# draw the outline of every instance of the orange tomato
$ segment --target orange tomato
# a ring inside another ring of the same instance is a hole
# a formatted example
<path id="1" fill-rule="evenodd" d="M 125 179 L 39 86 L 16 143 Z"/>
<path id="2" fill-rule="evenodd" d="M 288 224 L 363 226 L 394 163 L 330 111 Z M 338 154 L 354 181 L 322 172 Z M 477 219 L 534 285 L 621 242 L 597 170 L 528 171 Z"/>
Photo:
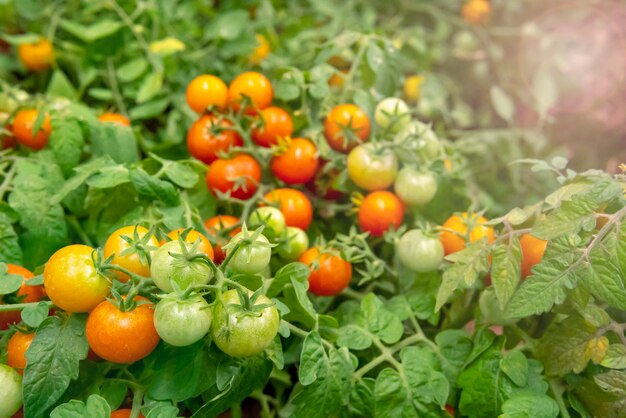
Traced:
<path id="1" fill-rule="evenodd" d="M 110 418 L 130 418 L 131 412 L 132 414 L 132 409 L 118 409 L 118 410 L 111 412 Z M 138 418 L 145 418 L 143 414 L 139 413 Z"/>
<path id="2" fill-rule="evenodd" d="M 357 106 L 353 104 L 342 104 L 333 108 L 326 118 L 324 124 L 324 135 L 330 147 L 335 150 L 341 152 L 346 153 L 360 143 L 364 142 L 368 139 L 371 129 L 370 122 L 366 114 Z"/>
<path id="3" fill-rule="evenodd" d="M 118 113 L 105 113 L 101 115 L 100 115 L 98 119 L 100 122 L 107 123 L 112 123 L 124 126 L 130 126 L 130 122 L 128 118 Z"/>
<path id="4" fill-rule="evenodd" d="M 4 126 L 5 130 L 9 131 L 9 133 L 1 136 L 1 148 L 4 149 L 12 148 L 16 146 L 17 144 L 17 140 L 14 135 L 13 132 L 13 128 L 11 124 L 8 124 Z"/>
<path id="5" fill-rule="evenodd" d="M 288 112 L 281 108 L 277 107 L 267 107 L 260 112 L 263 122 L 263 126 L 252 131 L 252 138 L 255 143 L 260 146 L 267 147 L 278 144 L 280 138 L 290 137 L 292 134 L 294 129 L 292 119 Z"/>
<path id="6" fill-rule="evenodd" d="M 17 293 L 19 303 L 31 303 L 40 301 L 46 296 L 42 285 L 30 286 L 25 283 L 34 277 L 33 273 L 26 269 L 20 266 L 11 264 L 7 264 L 7 273 L 13 275 L 19 275 L 23 277 L 24 281 Z M 21 311 L 8 311 L 6 312 L 0 312 L 0 330 L 4 330 L 8 329 L 10 325 L 16 324 L 21 321 Z M 2 298 L 0 295 L 0 304 L 2 304 Z"/>
<path id="7" fill-rule="evenodd" d="M 19 143 L 35 150 L 43 149 L 47 143 L 52 130 L 49 115 L 45 115 L 43 123 L 36 135 L 33 135 L 33 128 L 38 115 L 38 111 L 34 109 L 26 109 L 18 112 L 13 121 L 13 132 L 15 137 Z"/>
<path id="8" fill-rule="evenodd" d="M 490 19 L 492 11 L 492 7 L 488 0 L 469 0 L 462 6 L 461 14 L 464 20 L 473 25 L 479 25 L 487 23 Z"/>
<path id="9" fill-rule="evenodd" d="M 206 237 L 198 231 L 192 229 L 188 231 L 188 232 L 184 240 L 185 241 L 192 244 L 199 240 L 198 250 L 206 255 L 213 260 L 214 258 L 214 253 L 212 245 Z M 170 231 L 167 235 L 171 240 L 178 240 L 179 236 L 183 234 L 186 229 L 184 228 L 181 228 Z M 162 245 L 166 242 L 161 240 L 160 245 Z"/>
<path id="10" fill-rule="evenodd" d="M 307 139 L 301 138 L 296 138 L 289 141 L 287 149 L 282 151 L 279 155 L 274 156 L 271 162 L 271 168 L 275 177 L 284 182 L 291 185 L 308 183 L 315 176 L 319 163 L 317 148 L 312 142 Z"/>
<path id="11" fill-rule="evenodd" d="M 338 71 L 340 72 L 334 72 L 331 76 L 328 81 L 328 84 L 332 87 L 339 88 L 343 87 L 344 83 L 345 83 L 345 79 L 350 70 L 346 69 L 342 69 Z"/>
<path id="12" fill-rule="evenodd" d="M 42 38 L 38 41 L 33 43 L 24 43 L 19 45 L 18 50 L 19 61 L 29 70 L 34 71 L 41 71 L 49 69 L 52 65 L 54 61 L 54 50 L 51 42 L 44 38 Z"/>
<path id="13" fill-rule="evenodd" d="M 381 236 L 393 226 L 397 230 L 401 224 L 404 214 L 404 206 L 401 200 L 394 194 L 388 191 L 375 191 L 368 194 L 360 205 L 358 215 L 358 220 L 360 227 L 364 232 L 368 232 L 374 237 Z"/>
<path id="14" fill-rule="evenodd" d="M 139 305 L 131 311 L 123 312 L 116 306 L 108 300 L 99 304 L 88 316 L 86 327 L 86 336 L 90 347 L 98 356 L 108 361 L 124 364 L 136 362 L 148 356 L 158 345 L 160 338 L 155 328 L 153 320 L 154 312 L 154 305 L 150 303 Z M 147 301 L 142 297 L 137 297 L 136 301 Z"/>
<path id="15" fill-rule="evenodd" d="M 155 236 L 151 236 L 141 247 L 131 246 L 124 238 L 134 239 L 136 233 L 139 240 L 145 237 L 150 232 L 147 228 L 138 225 L 136 226 L 127 226 L 120 228 L 112 233 L 108 238 L 104 246 L 104 256 L 106 260 L 113 255 L 111 263 L 127 269 L 131 272 L 143 277 L 150 277 L 150 270 L 147 255 L 155 251 L 159 246 L 159 242 Z M 115 271 L 118 280 L 122 282 L 126 282 L 130 279 L 128 275 L 119 271 Z M 130 247 L 134 247 L 133 251 Z"/>
<path id="16" fill-rule="evenodd" d="M 339 294 L 349 285 L 352 275 L 352 265 L 337 255 L 326 253 L 320 254 L 319 248 L 313 247 L 304 252 L 299 259 L 299 262 L 303 263 L 309 266 L 310 270 L 309 280 L 309 291 L 320 296 L 330 296 Z M 312 264 L 317 260 L 317 268 Z"/>
<path id="17" fill-rule="evenodd" d="M 26 359 L 25 354 L 32 342 L 36 334 L 32 333 L 26 334 L 18 331 L 10 338 L 7 347 L 7 355 L 6 364 L 12 367 L 18 371 L 21 375 L 26 366 Z"/>
<path id="18" fill-rule="evenodd" d="M 225 215 L 218 215 L 204 221 L 204 226 L 209 234 L 215 237 L 216 242 L 214 247 L 215 257 L 213 260 L 217 264 L 221 264 L 226 257 L 226 252 L 221 248 L 229 242 L 229 241 L 220 236 L 220 231 L 234 226 L 238 224 L 240 219 L 235 216 Z M 229 234 L 231 238 L 241 232 L 241 228 L 234 228 Z"/>
<path id="19" fill-rule="evenodd" d="M 239 111 L 244 96 L 247 96 L 252 103 L 253 106 L 261 110 L 266 108 L 271 105 L 273 96 L 273 90 L 270 81 L 263 75 L 257 72 L 245 72 L 236 77 L 231 83 L 228 89 L 228 103 L 235 111 Z M 246 113 L 254 114 L 256 110 L 252 107 L 248 107 Z"/>
<path id="20" fill-rule="evenodd" d="M 445 253 L 447 255 L 463 250 L 468 242 L 474 242 L 486 237 L 490 243 L 494 241 L 495 237 L 493 228 L 482 225 L 489 221 L 485 218 L 472 213 L 471 217 L 466 211 L 460 215 L 453 215 L 443 224 L 443 228 L 451 231 L 444 230 L 440 235 L 440 239 L 444 247 Z M 471 225 L 472 230 L 468 230 Z"/>
<path id="21" fill-rule="evenodd" d="M 218 191 L 225 194 L 230 191 L 231 197 L 243 200 L 248 199 L 253 196 L 256 191 L 261 180 L 261 166 L 254 158 L 246 154 L 242 154 L 230 159 L 216 159 L 210 166 L 206 176 L 206 182 L 209 189 L 216 195 Z"/>
<path id="22" fill-rule="evenodd" d="M 524 279 L 532 274 L 531 270 L 533 266 L 539 263 L 542 259 L 547 245 L 547 241 L 539 239 L 529 234 L 523 234 L 520 239 L 520 244 L 522 252 L 521 277 Z"/>
<path id="23" fill-rule="evenodd" d="M 190 154 L 205 163 L 210 164 L 217 159 L 220 152 L 228 152 L 232 147 L 244 145 L 242 139 L 238 133 L 234 130 L 224 129 L 233 125 L 231 121 L 212 115 L 204 115 L 194 122 L 189 131 L 187 137 L 187 146 Z"/>
<path id="24" fill-rule="evenodd" d="M 271 203 L 277 203 L 285 218 L 286 225 L 296 227 L 305 230 L 309 228 L 313 215 L 313 208 L 308 198 L 301 191 L 289 188 L 279 188 L 267 193 L 263 198 Z"/>
<path id="25" fill-rule="evenodd" d="M 271 49 L 268 41 L 264 35 L 260 34 L 256 34 L 255 38 L 258 44 L 256 48 L 255 48 L 250 56 L 250 62 L 253 64 L 258 64 L 266 58 L 269 54 Z"/>
<path id="26" fill-rule="evenodd" d="M 197 77 L 192 80 L 187 87 L 186 92 L 186 100 L 191 109 L 200 114 L 204 113 L 209 106 L 214 106 L 219 109 L 225 108 L 228 101 L 228 89 L 225 83 L 219 78 L 213 75 L 205 74 Z"/>

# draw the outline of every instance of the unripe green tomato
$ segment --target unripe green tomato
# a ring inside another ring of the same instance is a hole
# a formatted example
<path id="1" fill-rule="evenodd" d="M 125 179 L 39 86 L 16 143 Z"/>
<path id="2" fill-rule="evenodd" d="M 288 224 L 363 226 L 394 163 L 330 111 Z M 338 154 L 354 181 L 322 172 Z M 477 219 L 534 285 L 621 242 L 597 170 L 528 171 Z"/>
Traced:
<path id="1" fill-rule="evenodd" d="M 278 310 L 271 300 L 262 294 L 253 305 L 270 305 L 258 311 L 252 312 L 245 311 L 241 306 L 240 296 L 236 290 L 232 289 L 222 294 L 220 300 L 216 303 L 213 313 L 213 321 L 211 331 L 213 342 L 226 354 L 233 357 L 247 357 L 255 355 L 266 349 L 277 335 L 280 321 Z M 252 291 L 247 294 L 252 295 Z"/>
<path id="2" fill-rule="evenodd" d="M 178 240 L 173 240 L 164 244 L 156 250 L 153 254 L 150 268 L 150 272 L 156 286 L 167 292 L 172 292 L 174 289 L 170 281 L 176 282 L 177 286 L 183 291 L 194 285 L 203 285 L 208 283 L 212 277 L 213 273 L 210 267 L 203 261 L 198 259 L 191 261 L 176 255 L 183 253 L 182 245 L 185 245 L 188 251 L 192 247 L 192 243 L 182 243 Z"/>
<path id="3" fill-rule="evenodd" d="M 286 221 L 283 213 L 277 208 L 269 206 L 264 206 L 254 210 L 250 216 L 248 222 L 248 227 L 255 229 L 261 226 L 264 226 L 263 233 L 268 239 L 273 240 L 280 236 L 284 233 L 286 226 Z"/>
<path id="4" fill-rule="evenodd" d="M 14 369 L 4 364 L 0 364 L 0 418 L 10 418 L 22 407 L 22 376 Z"/>
<path id="5" fill-rule="evenodd" d="M 302 229 L 295 227 L 287 227 L 285 236 L 286 241 L 280 244 L 278 248 L 278 252 L 280 256 L 289 261 L 297 260 L 309 247 L 309 240 L 307 234 Z"/>
<path id="6" fill-rule="evenodd" d="M 271 248 L 268 240 L 265 236 L 261 234 L 252 243 L 241 246 L 233 256 L 230 262 L 229 266 L 234 272 L 248 274 L 254 274 L 262 272 L 268 266 L 271 259 Z M 227 250 L 227 256 L 228 258 L 238 242 L 245 238 L 242 231 L 232 238 L 228 245 L 235 244 L 231 247 L 229 246 Z M 251 235 L 253 231 L 249 231 L 248 234 Z"/>
<path id="7" fill-rule="evenodd" d="M 165 342 L 171 345 L 180 347 L 190 345 L 198 341 L 206 335 L 210 330 L 212 319 L 212 310 L 204 298 L 199 295 L 194 295 L 182 300 L 176 294 L 171 294 L 166 297 L 157 303 L 154 315 L 154 324 L 158 334 Z"/>
<path id="8" fill-rule="evenodd" d="M 397 175 L 394 185 L 395 194 L 406 204 L 410 206 L 421 206 L 426 204 L 431 201 L 436 194 L 437 190 L 437 180 L 431 172 L 422 172 L 410 167 L 404 167 Z"/>
<path id="9" fill-rule="evenodd" d="M 409 107 L 402 99 L 391 97 L 392 98 L 387 98 L 378 103 L 375 110 L 375 122 L 383 129 L 388 129 L 392 132 L 399 132 L 407 127 L 410 121 Z"/>
<path id="10" fill-rule="evenodd" d="M 515 323 L 516 319 L 507 319 L 505 312 L 500 307 L 495 291 L 491 286 L 482 292 L 479 299 L 479 307 L 482 319 L 488 324 L 499 325 L 511 325 Z"/>
<path id="11" fill-rule="evenodd" d="M 410 270 L 423 273 L 437 270 L 444 258 L 444 248 L 440 241 L 437 237 L 425 235 L 420 229 L 415 229 L 406 232 L 397 243 L 396 248 L 401 263 Z"/>
<path id="12" fill-rule="evenodd" d="M 347 165 L 349 178 L 360 188 L 370 191 L 387 189 L 393 182 L 396 176 L 398 168 L 398 160 L 395 154 L 388 148 L 381 148 L 372 143 L 367 143 L 358 146 L 351 151 L 348 157 Z"/>
<path id="13" fill-rule="evenodd" d="M 407 153 L 405 149 L 399 149 L 397 153 L 398 158 L 404 162 L 408 162 L 413 161 L 414 156 L 409 154 L 419 153 L 428 159 L 432 160 L 440 156 L 441 152 L 441 144 L 436 135 L 429 126 L 419 121 L 412 121 L 405 131 L 398 134 L 396 141 L 403 143 L 412 153 Z M 407 137 L 410 138 L 407 142 Z"/>

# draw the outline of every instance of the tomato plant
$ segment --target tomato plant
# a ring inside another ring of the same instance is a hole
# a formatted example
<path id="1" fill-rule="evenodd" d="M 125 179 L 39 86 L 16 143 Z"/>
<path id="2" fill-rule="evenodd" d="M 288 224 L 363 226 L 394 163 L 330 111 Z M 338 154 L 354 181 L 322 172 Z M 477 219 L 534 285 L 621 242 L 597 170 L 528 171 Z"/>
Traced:
<path id="1" fill-rule="evenodd" d="M 9 339 L 7 346 L 7 357 L 6 361 L 7 365 L 15 369 L 18 373 L 22 374 L 27 362 L 26 359 L 25 354 L 34 339 L 34 334 L 30 333 L 26 334 L 18 331 Z"/>
<path id="2" fill-rule="evenodd" d="M 218 109 L 222 109 L 227 105 L 228 97 L 228 88 L 224 82 L 219 78 L 213 75 L 207 74 L 196 76 L 188 85 L 186 91 L 186 101 L 190 108 L 199 114 L 203 114 L 211 105 Z"/>
<path id="3" fill-rule="evenodd" d="M 46 145 L 51 132 L 51 126 L 50 119 L 48 114 L 45 115 L 43 121 L 38 129 L 35 129 L 35 124 L 38 118 L 38 111 L 33 109 L 26 109 L 18 112 L 13 121 L 12 128 L 14 136 L 19 143 L 27 147 L 37 150 L 43 149 Z"/>
<path id="4" fill-rule="evenodd" d="M 151 254 L 158 248 L 159 244 L 157 238 L 144 227 L 140 226 L 125 226 L 115 231 L 109 236 L 104 245 L 103 252 L 105 258 L 112 258 L 111 263 L 117 265 L 129 272 L 145 277 L 149 276 L 149 262 Z M 116 273 L 118 280 L 126 281 L 130 278 L 126 272 L 117 270 Z"/>
<path id="5" fill-rule="evenodd" d="M 251 233 L 245 229 L 235 235 L 224 248 L 227 256 L 225 262 L 230 261 L 229 266 L 235 271 L 240 273 L 253 274 L 262 272 L 269 264 L 271 257 L 271 245 L 266 237 L 260 233 L 261 229 Z"/>
<path id="6" fill-rule="evenodd" d="M 397 251 L 399 258 L 403 265 L 412 270 L 418 272 L 427 272 L 435 270 L 439 267 L 443 260 L 444 256 L 444 248 L 437 236 L 430 236 L 417 229 L 406 231 L 402 236 L 397 244 Z"/>

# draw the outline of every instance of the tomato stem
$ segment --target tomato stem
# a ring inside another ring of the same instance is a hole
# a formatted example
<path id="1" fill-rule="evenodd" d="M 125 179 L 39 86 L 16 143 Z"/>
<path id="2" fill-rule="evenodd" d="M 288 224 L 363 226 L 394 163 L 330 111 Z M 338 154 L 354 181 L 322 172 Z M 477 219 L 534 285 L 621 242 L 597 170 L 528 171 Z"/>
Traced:
<path id="1" fill-rule="evenodd" d="M 39 302 L 26 303 L 14 304 L 4 304 L 0 305 L 0 312 L 20 311 L 27 308 L 36 306 L 40 304 L 40 303 L 44 303 L 48 305 L 49 308 L 55 307 L 51 301 L 41 301 Z"/>
<path id="2" fill-rule="evenodd" d="M 133 399 L 132 408 L 130 416 L 130 418 L 138 418 L 140 413 L 140 409 L 142 405 L 143 401 L 143 389 L 140 387 L 136 387 L 133 391 Z"/>

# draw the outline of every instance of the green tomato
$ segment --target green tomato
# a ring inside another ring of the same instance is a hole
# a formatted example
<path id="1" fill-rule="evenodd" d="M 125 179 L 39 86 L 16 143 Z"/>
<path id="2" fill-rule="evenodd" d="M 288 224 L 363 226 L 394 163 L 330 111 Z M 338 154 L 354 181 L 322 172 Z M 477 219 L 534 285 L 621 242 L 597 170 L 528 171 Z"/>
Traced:
<path id="1" fill-rule="evenodd" d="M 444 257 L 444 249 L 442 244 L 438 238 L 425 235 L 421 230 L 415 229 L 406 232 L 397 243 L 396 248 L 401 263 L 410 270 L 418 272 L 428 272 L 436 270 L 442 262 Z"/>
<path id="2" fill-rule="evenodd" d="M 162 339 L 167 343 L 171 345 L 180 347 L 190 345 L 202 339 L 210 330 L 212 319 L 212 311 L 209 305 L 204 298 L 199 295 L 194 295 L 182 300 L 176 294 L 171 294 L 166 297 L 157 303 L 154 315 L 154 324 L 157 332 Z"/>
<path id="3" fill-rule="evenodd" d="M 269 206 L 264 206 L 253 211 L 248 220 L 248 227 L 255 229 L 261 226 L 265 226 L 263 233 L 269 240 L 274 240 L 285 232 L 286 225 L 286 221 L 283 213 L 277 208 Z"/>
<path id="4" fill-rule="evenodd" d="M 437 136 L 429 126 L 419 121 L 413 121 L 404 131 L 397 136 L 397 142 L 403 143 L 411 152 L 407 154 L 406 150 L 400 149 L 398 155 L 399 159 L 404 162 L 409 162 L 414 159 L 414 155 L 408 155 L 418 153 L 431 160 L 440 156 L 441 150 L 441 144 Z"/>
<path id="5" fill-rule="evenodd" d="M 261 233 L 254 242 L 247 244 L 243 244 L 231 258 L 229 266 L 234 272 L 248 274 L 253 274 L 262 272 L 268 265 L 271 259 L 271 248 L 268 239 Z M 238 243 L 244 239 L 243 231 L 233 237 L 226 248 L 228 258 Z M 252 231 L 248 231 L 248 236 L 252 236 Z"/>
<path id="6" fill-rule="evenodd" d="M 398 174 L 395 180 L 394 187 L 395 192 L 404 203 L 410 206 L 421 206 L 430 202 L 436 194 L 438 189 L 436 179 L 431 172 L 421 172 L 410 167 L 404 167 Z"/>
<path id="7" fill-rule="evenodd" d="M 233 289 L 223 293 L 214 308 L 211 331 L 213 340 L 222 351 L 231 357 L 247 357 L 255 355 L 266 349 L 277 335 L 280 321 L 278 310 L 270 299 L 263 295 L 257 298 L 254 305 L 271 305 L 256 311 L 250 312 L 242 308 L 240 297 L 237 291 Z M 253 295 L 249 290 L 248 294 Z"/>
<path id="8" fill-rule="evenodd" d="M 0 364 L 0 418 L 9 418 L 15 414 L 22 407 L 22 376 L 14 369 L 4 364 Z"/>
<path id="9" fill-rule="evenodd" d="M 349 178 L 359 187 L 369 191 L 386 189 L 392 184 L 396 176 L 398 168 L 398 160 L 395 154 L 388 148 L 381 148 L 372 143 L 367 143 L 358 146 L 351 151 L 348 157 L 347 165 Z"/>
<path id="10" fill-rule="evenodd" d="M 409 107 L 404 101 L 398 98 L 393 97 L 382 100 L 376 107 L 374 116 L 377 124 L 383 129 L 389 129 L 390 132 L 396 133 L 401 131 L 406 128 L 410 121 Z"/>
<path id="11" fill-rule="evenodd" d="M 285 237 L 285 241 L 280 244 L 278 248 L 278 252 L 280 256 L 289 261 L 297 260 L 309 247 L 309 240 L 307 234 L 302 229 L 295 227 L 287 227 Z"/>
<path id="12" fill-rule="evenodd" d="M 172 292 L 174 289 L 171 282 L 175 282 L 179 288 L 183 291 L 194 285 L 203 285 L 208 283 L 212 277 L 213 273 L 210 267 L 203 261 L 199 259 L 191 261 L 183 257 L 183 244 L 187 250 L 191 249 L 193 244 L 174 240 L 164 244 L 153 253 L 150 270 L 153 279 L 157 287 L 167 292 Z"/>

